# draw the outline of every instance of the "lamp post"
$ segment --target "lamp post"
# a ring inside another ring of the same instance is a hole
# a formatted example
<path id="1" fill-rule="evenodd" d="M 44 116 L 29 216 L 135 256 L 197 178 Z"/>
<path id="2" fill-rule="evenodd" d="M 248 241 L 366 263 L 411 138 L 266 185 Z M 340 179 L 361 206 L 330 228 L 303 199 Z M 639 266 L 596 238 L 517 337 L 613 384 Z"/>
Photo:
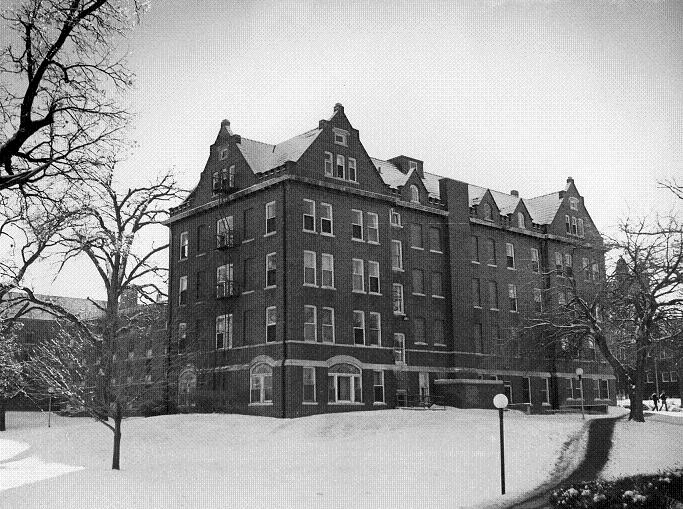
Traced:
<path id="1" fill-rule="evenodd" d="M 582 368 L 581 367 L 577 367 L 575 371 L 576 374 L 578 378 L 580 386 L 581 407 L 582 413 L 582 419 L 586 420 L 585 419 L 584 404 L 584 399 L 583 384 L 582 377 L 584 372 Z"/>
<path id="2" fill-rule="evenodd" d="M 48 418 L 48 427 L 51 427 L 51 407 L 54 390 L 51 386 L 49 389 L 48 387 L 49 399 Z"/>
<path id="3" fill-rule="evenodd" d="M 504 449 L 504 435 L 503 414 L 503 410 L 508 406 L 508 398 L 503 394 L 498 394 L 494 396 L 493 401 L 494 406 L 499 410 L 499 419 L 500 441 L 501 478 L 501 493 L 505 495 L 505 472 Z"/>

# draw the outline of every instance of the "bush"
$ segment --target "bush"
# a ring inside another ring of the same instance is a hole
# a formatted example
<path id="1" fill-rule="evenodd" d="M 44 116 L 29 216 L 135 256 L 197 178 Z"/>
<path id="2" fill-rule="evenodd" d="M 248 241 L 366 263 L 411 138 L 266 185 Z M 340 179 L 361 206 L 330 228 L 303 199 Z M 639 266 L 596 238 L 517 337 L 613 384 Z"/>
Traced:
<path id="1" fill-rule="evenodd" d="M 145 417 L 151 417 L 155 416 L 164 415 L 168 413 L 168 406 L 166 401 L 161 399 L 157 399 L 159 400 L 150 401 L 143 403 L 139 408 L 139 413 Z"/>
<path id="2" fill-rule="evenodd" d="M 576 484 L 556 490 L 550 497 L 550 507 L 557 508 L 592 508 L 596 509 L 627 508 L 672 508 L 677 507 L 676 503 L 683 503 L 683 469 L 651 475 L 641 475 L 609 481 L 597 481 Z"/>

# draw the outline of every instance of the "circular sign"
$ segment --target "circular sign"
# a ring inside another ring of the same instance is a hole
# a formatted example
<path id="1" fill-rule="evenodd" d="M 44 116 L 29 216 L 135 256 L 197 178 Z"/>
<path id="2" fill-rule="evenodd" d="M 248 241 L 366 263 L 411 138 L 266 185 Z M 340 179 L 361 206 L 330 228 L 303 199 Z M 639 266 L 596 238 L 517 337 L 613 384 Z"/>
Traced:
<path id="1" fill-rule="evenodd" d="M 494 396 L 493 401 L 494 406 L 499 409 L 503 409 L 507 407 L 508 403 L 508 398 L 503 394 L 498 394 Z"/>

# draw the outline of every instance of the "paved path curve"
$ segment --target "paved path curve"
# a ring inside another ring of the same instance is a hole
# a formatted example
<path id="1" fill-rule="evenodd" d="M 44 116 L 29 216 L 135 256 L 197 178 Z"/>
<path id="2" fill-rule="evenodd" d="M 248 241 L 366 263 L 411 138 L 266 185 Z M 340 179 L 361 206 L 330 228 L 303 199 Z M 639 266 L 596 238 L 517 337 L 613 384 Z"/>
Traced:
<path id="1" fill-rule="evenodd" d="M 616 421 L 626 416 L 621 416 L 614 418 L 602 418 L 594 419 L 590 422 L 588 430 L 588 439 L 585 457 L 572 473 L 550 487 L 546 486 L 532 493 L 528 498 L 517 501 L 508 507 L 518 509 L 539 509 L 549 507 L 549 497 L 554 490 L 562 486 L 578 482 L 595 480 L 607 462 L 612 444 L 612 437 Z"/>

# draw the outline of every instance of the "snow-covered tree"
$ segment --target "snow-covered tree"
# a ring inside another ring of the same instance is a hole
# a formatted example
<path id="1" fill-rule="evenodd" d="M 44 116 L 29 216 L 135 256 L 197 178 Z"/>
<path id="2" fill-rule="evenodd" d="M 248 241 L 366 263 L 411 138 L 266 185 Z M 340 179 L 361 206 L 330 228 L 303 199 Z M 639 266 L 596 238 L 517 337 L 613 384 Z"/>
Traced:
<path id="1" fill-rule="evenodd" d="M 17 342 L 14 332 L 10 330 L 0 333 L 0 431 L 6 431 L 6 402 L 24 391 L 24 367 L 21 358 L 21 349 Z"/>

